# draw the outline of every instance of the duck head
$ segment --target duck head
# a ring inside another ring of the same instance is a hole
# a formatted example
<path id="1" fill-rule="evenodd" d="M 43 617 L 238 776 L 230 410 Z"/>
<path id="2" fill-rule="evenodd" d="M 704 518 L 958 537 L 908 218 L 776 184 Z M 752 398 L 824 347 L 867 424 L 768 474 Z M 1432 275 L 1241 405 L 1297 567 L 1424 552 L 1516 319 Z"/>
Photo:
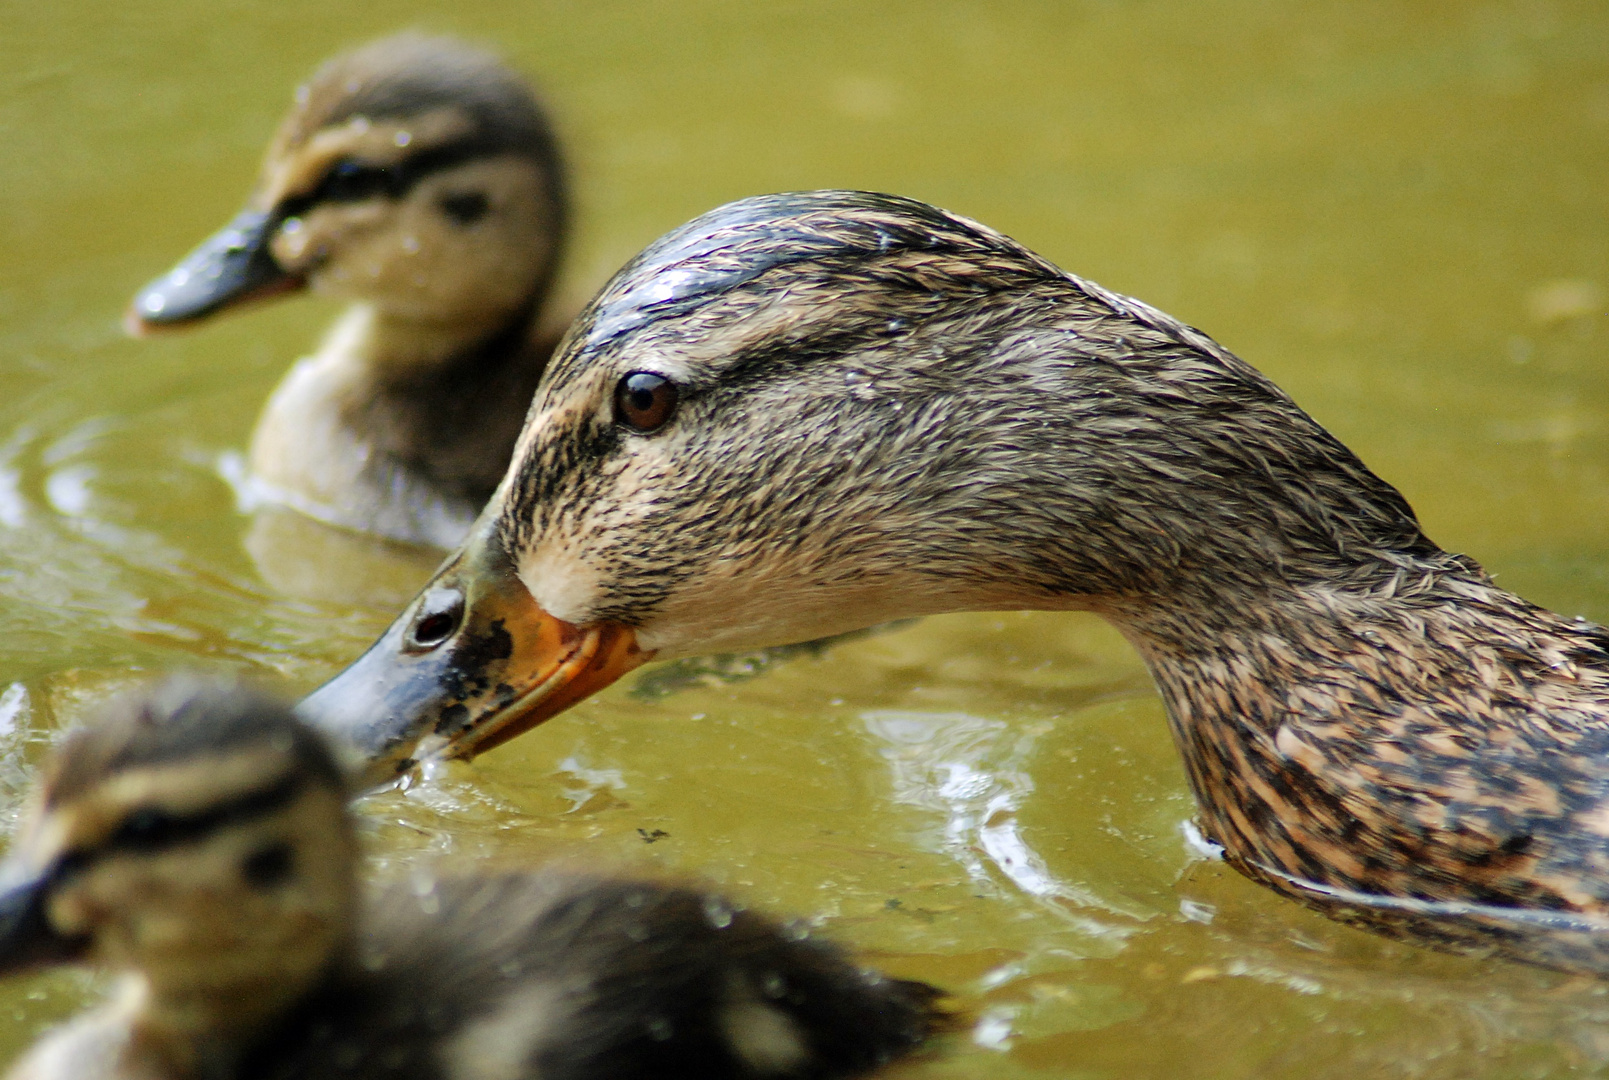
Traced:
<path id="1" fill-rule="evenodd" d="M 199 1021 L 208 1032 L 238 1033 L 265 1019 L 317 978 L 348 937 L 355 898 L 355 838 L 345 810 L 346 785 L 323 741 L 296 721 L 284 705 L 237 687 L 187 678 L 175 678 L 117 701 L 98 722 L 69 733 L 45 768 L 0 877 L 0 973 L 74 959 L 137 974 L 146 983 L 150 1008 L 185 1029 Z"/>
<path id="2" fill-rule="evenodd" d="M 1108 615 L 1136 639 L 1228 607 L 1214 599 L 1332 575 L 1424 542 L 1407 504 L 1261 375 L 1198 332 L 1144 305 L 1073 277 L 990 229 L 912 200 L 854 191 L 753 197 L 709 213 L 663 238 L 621 271 L 574 324 L 543 379 L 509 471 L 465 545 L 368 654 L 301 704 L 303 715 L 359 747 L 378 781 L 424 756 L 474 754 L 536 724 L 651 657 L 669 658 L 821 638 L 895 618 L 962 610 L 1086 608 Z"/>
<path id="3" fill-rule="evenodd" d="M 303 88 L 271 143 L 255 192 L 241 215 L 136 296 L 124 323 L 132 334 L 187 325 L 244 302 L 302 288 L 373 305 L 381 316 L 417 327 L 500 328 L 535 304 L 552 276 L 564 227 L 563 177 L 557 146 L 547 119 L 526 84 L 490 55 L 446 39 L 404 35 L 378 41 L 326 63 Z"/>

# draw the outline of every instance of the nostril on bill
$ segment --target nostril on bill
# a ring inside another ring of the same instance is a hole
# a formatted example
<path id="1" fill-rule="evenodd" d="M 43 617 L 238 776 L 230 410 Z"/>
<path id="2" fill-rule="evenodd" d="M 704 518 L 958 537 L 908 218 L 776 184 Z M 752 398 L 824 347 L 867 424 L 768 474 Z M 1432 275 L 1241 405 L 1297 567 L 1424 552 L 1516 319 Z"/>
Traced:
<path id="1" fill-rule="evenodd" d="M 464 595 L 457 589 L 439 588 L 430 590 L 422 599 L 413 623 L 408 633 L 405 647 L 410 651 L 428 651 L 441 645 L 455 634 L 462 620 L 464 605 Z"/>

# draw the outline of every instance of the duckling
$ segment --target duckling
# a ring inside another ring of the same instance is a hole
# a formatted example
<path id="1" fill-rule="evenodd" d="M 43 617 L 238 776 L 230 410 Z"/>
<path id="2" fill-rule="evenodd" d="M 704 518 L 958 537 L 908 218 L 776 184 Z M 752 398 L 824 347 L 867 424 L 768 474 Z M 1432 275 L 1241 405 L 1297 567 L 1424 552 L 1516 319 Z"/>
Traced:
<path id="1" fill-rule="evenodd" d="M 328 62 L 303 86 L 273 139 L 247 210 L 136 296 L 125 323 L 133 334 L 191 325 L 247 302 L 302 288 L 353 301 L 314 355 L 297 363 L 270 398 L 251 438 L 249 465 L 255 493 L 334 525 L 414 544 L 456 546 L 503 474 L 541 371 L 558 337 L 540 319 L 558 264 L 568 216 L 564 172 L 552 125 L 528 86 L 494 57 L 455 41 L 409 34 L 379 40 Z"/>
<path id="2" fill-rule="evenodd" d="M 45 772 L 5 870 L 10 886 L 0 897 L 0 971 L 61 962 L 89 962 L 125 973 L 107 1003 L 46 1035 L 9 1073 L 14 1080 L 150 1080 L 317 1077 L 482 1080 L 614 1080 L 642 1077 L 841 1077 L 859 1074 L 917 1046 L 942 1021 L 933 988 L 860 970 L 831 945 L 695 888 L 554 871 L 420 877 L 360 896 L 353 871 L 358 849 L 344 779 L 324 742 L 275 701 L 235 687 L 181 678 L 119 701 L 100 724 L 69 735 Z"/>
<path id="3" fill-rule="evenodd" d="M 1609 631 L 1552 613 L 1496 586 L 1475 561 L 1434 545 L 1404 498 L 1263 375 L 1198 330 L 1066 272 L 993 230 L 911 199 L 833 190 L 750 198 L 716 210 L 667 235 L 626 266 L 585 311 L 542 385 L 507 478 L 466 542 L 366 654 L 300 705 L 303 715 L 362 749 L 378 782 L 429 756 L 472 756 L 526 730 L 647 660 L 809 639 L 899 617 L 968 610 L 1085 609 L 1110 620 L 1138 650 L 1159 688 L 1207 835 L 1243 875 L 1334 916 L 1421 942 L 1609 971 Z"/>

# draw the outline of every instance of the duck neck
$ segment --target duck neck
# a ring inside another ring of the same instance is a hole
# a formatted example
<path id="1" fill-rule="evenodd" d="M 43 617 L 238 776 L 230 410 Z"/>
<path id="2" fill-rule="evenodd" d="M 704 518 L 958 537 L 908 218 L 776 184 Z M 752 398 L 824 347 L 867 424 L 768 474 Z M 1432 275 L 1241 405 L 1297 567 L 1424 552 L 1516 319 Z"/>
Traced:
<path id="1" fill-rule="evenodd" d="M 1291 879 L 1358 891 L 1424 894 L 1426 869 L 1410 856 L 1441 823 L 1445 806 L 1424 804 L 1423 778 L 1439 770 L 1454 785 L 1471 742 L 1484 745 L 1493 730 L 1555 693 L 1576 694 L 1601 662 L 1604 641 L 1600 628 L 1548 612 L 1498 588 L 1467 559 L 1446 555 L 1383 568 L 1372 580 L 1314 584 L 1218 598 L 1216 603 L 1120 605 L 1106 612 L 1142 654 L 1158 686 L 1209 836 L 1244 873 L 1291 893 Z"/>
<path id="2" fill-rule="evenodd" d="M 328 370 L 341 427 L 357 435 L 375 458 L 405 463 L 478 504 L 487 497 L 505 468 L 507 456 L 520 427 L 552 342 L 532 340 L 537 305 L 535 296 L 527 306 L 499 324 L 453 329 L 404 321 L 366 305 L 356 305 L 337 324 L 315 362 Z"/>
<path id="3" fill-rule="evenodd" d="M 130 1017 L 129 1053 L 161 1065 L 151 1075 L 204 1079 L 231 1076 L 242 1057 L 268 1035 L 351 956 L 354 950 L 348 910 L 338 918 L 305 919 L 298 935 L 270 949 L 201 949 L 188 958 L 169 957 L 126 976 L 116 1006 Z"/>
<path id="4" fill-rule="evenodd" d="M 242 1056 L 308 988 L 304 986 L 288 986 L 280 979 L 211 980 L 178 988 L 157 986 L 143 975 L 129 975 L 118 996 L 117 1009 L 131 1015 L 130 1036 L 124 1053 L 148 1066 L 142 1070 L 131 1070 L 129 1075 L 149 1075 L 200 1080 L 230 1076 Z"/>

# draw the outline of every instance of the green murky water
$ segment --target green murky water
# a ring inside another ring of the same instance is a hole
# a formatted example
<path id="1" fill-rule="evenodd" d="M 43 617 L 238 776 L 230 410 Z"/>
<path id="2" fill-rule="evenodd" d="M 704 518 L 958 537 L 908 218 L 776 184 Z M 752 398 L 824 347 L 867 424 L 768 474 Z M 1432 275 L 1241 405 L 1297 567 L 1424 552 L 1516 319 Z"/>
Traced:
<path id="1" fill-rule="evenodd" d="M 653 236 L 726 199 L 767 190 L 849 185 L 911 193 L 998 226 L 1071 269 L 1194 322 L 1265 369 L 1412 499 L 1436 540 L 1479 557 L 1511 588 L 1570 613 L 1609 619 L 1609 10 L 1598 0 L 1476 3 L 1030 2 L 496 2 L 477 5 L 151 0 L 0 1 L 0 761 L 0 789 L 15 794 L 54 732 L 95 700 L 145 673 L 182 665 L 246 671 L 296 692 L 314 685 L 367 644 L 431 560 L 238 514 L 218 463 L 243 445 L 259 402 L 334 311 L 308 299 L 255 311 L 187 336 L 125 341 L 116 320 L 132 291 L 236 210 L 292 84 L 335 49 L 411 24 L 495 43 L 546 88 L 569 137 L 581 206 L 567 283 L 575 304 Z M 484 760 L 365 806 L 382 865 L 434 849 L 523 861 L 584 845 L 589 858 L 701 874 L 758 904 L 808 914 L 888 967 L 952 986 L 980 1013 L 977 1029 L 907 1075 L 929 1077 L 1503 1077 L 1609 1073 L 1609 985 L 1416 951 L 1331 925 L 1190 854 L 1179 832 L 1191 803 L 1144 670 L 1113 632 L 1083 617 L 1010 615 L 943 618 L 787 665 L 750 682 L 641 700 L 620 687 Z M 0 999 L 0 1054 L 8 1055 L 90 992 L 81 976 L 9 983 Z"/>

